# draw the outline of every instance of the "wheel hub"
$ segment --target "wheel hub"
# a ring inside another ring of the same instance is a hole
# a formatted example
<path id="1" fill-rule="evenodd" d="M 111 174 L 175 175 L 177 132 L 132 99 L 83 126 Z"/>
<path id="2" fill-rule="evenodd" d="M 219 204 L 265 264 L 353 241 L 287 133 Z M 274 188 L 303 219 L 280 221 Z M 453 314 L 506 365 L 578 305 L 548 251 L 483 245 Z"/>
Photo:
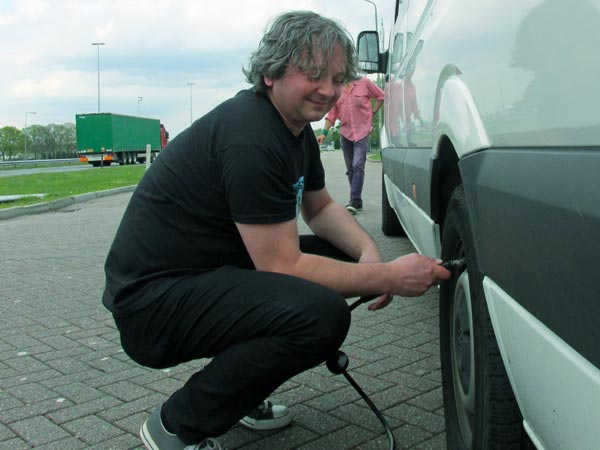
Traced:
<path id="1" fill-rule="evenodd" d="M 472 440 L 474 424 L 475 389 L 474 384 L 474 355 L 472 310 L 468 272 L 464 271 L 458 277 L 455 288 L 453 310 L 451 321 L 451 341 L 452 367 L 457 414 L 464 442 L 469 445 Z"/>

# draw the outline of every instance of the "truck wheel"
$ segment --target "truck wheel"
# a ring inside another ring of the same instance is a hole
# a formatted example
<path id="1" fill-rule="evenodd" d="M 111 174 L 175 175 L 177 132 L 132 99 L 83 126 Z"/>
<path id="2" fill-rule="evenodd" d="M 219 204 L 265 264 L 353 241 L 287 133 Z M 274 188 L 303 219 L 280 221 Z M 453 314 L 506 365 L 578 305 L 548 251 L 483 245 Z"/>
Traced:
<path id="1" fill-rule="evenodd" d="M 123 152 L 119 152 L 118 154 L 117 152 L 118 162 L 120 166 L 121 166 L 126 164 L 125 157 L 125 153 Z"/>
<path id="2" fill-rule="evenodd" d="M 500 354 L 487 307 L 482 286 L 483 277 L 478 268 L 463 187 L 459 185 L 454 191 L 450 200 L 443 230 L 442 260 L 466 258 L 466 267 L 454 270 L 453 277 L 440 286 L 439 308 L 442 385 L 445 414 L 447 448 L 457 450 L 475 450 L 500 449 L 523 450 L 525 441 L 521 415 L 509 382 Z"/>
<path id="3" fill-rule="evenodd" d="M 389 203 L 384 181 L 384 176 L 382 171 L 382 201 L 381 205 L 382 215 L 382 232 L 387 236 L 406 236 L 405 230 L 403 228 L 395 212 Z"/>

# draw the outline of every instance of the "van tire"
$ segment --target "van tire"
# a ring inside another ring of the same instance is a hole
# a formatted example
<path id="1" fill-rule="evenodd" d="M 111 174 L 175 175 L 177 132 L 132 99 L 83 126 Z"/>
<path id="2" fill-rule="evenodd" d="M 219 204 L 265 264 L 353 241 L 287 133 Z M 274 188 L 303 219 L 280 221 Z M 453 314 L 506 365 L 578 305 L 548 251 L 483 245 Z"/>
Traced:
<path id="1" fill-rule="evenodd" d="M 461 269 L 454 269 L 453 277 L 440 285 L 439 309 L 440 331 L 440 348 L 443 396 L 445 415 L 447 448 L 455 450 L 525 450 L 525 441 L 521 415 L 503 364 L 487 307 L 482 284 L 483 277 L 479 270 L 463 188 L 460 184 L 452 193 L 445 220 L 442 247 L 442 260 L 466 258 L 466 266 Z"/>

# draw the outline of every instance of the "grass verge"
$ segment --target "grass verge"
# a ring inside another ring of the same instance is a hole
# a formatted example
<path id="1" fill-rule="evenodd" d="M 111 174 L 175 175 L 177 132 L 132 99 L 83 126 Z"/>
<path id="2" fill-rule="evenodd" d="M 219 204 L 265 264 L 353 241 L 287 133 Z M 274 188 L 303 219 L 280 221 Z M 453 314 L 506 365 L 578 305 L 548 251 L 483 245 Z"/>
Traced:
<path id="1" fill-rule="evenodd" d="M 0 171 L 20 170 L 25 169 L 45 168 L 52 167 L 60 167 L 77 166 L 81 166 L 82 163 L 78 161 L 76 162 L 68 162 L 52 163 L 52 162 L 40 164 L 26 164 L 28 165 L 17 164 L 11 165 L 9 161 L 5 161 L 5 164 L 0 165 Z"/>
<path id="2" fill-rule="evenodd" d="M 137 184 L 145 172 L 145 165 L 133 165 L 99 169 L 93 169 L 69 172 L 45 173 L 26 175 L 19 175 L 0 178 L 0 195 L 47 194 L 42 198 L 28 197 L 11 202 L 0 203 L 0 209 L 16 206 L 23 206 L 52 201 L 77 195 Z"/>
<path id="3" fill-rule="evenodd" d="M 367 158 L 369 161 L 376 162 L 381 162 L 381 154 L 380 150 L 377 150 L 367 154 Z"/>

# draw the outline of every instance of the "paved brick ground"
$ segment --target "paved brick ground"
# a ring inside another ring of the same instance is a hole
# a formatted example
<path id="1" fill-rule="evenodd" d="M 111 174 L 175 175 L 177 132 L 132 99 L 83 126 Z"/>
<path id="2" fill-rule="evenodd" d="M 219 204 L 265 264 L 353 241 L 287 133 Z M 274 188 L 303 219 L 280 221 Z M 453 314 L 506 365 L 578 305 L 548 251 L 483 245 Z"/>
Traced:
<path id="1" fill-rule="evenodd" d="M 0 220 L 0 258 L 2 262 L 0 288 L 0 449 L 143 449 L 137 433 L 148 412 L 163 400 L 207 361 L 199 361 L 165 370 L 151 370 L 135 364 L 121 351 L 118 335 L 111 318 L 100 302 L 103 284 L 103 263 L 114 233 L 130 194 L 126 193 L 75 204 L 52 212 Z M 350 357 L 350 373 L 382 411 L 391 425 L 400 449 L 445 449 L 437 333 L 437 292 L 433 291 L 418 299 L 396 298 L 392 305 L 378 313 L 370 313 L 363 306 L 355 310 L 350 332 L 343 348 Z M 292 426 L 277 432 L 254 432 L 237 426 L 219 440 L 225 449 L 301 450 L 388 449 L 387 439 L 380 424 L 364 402 L 342 376 L 332 376 L 323 365 L 289 380 L 271 398 L 292 406 L 296 416 Z M 368 163 L 364 196 L 365 208 L 357 219 L 378 240 L 387 260 L 410 252 L 414 249 L 406 238 L 385 238 L 380 231 L 380 164 Z M 337 151 L 323 154 L 330 191 L 337 200 L 344 203 L 348 194 L 341 153 Z"/>

